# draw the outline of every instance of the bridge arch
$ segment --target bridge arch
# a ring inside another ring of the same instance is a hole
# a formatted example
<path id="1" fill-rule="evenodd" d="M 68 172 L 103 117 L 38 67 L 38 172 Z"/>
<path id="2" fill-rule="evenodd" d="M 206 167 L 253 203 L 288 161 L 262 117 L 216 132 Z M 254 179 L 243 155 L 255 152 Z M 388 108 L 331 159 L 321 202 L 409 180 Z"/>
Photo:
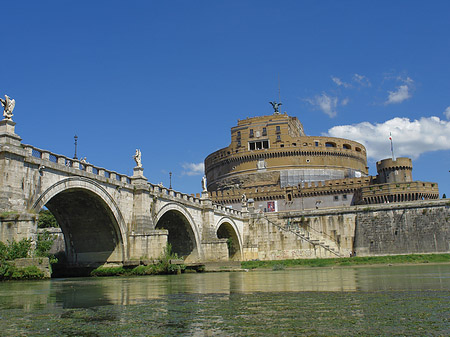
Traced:
<path id="1" fill-rule="evenodd" d="M 71 265 L 100 265 L 106 263 L 120 263 L 125 261 L 127 248 L 126 232 L 126 225 L 119 207 L 113 198 L 103 186 L 93 180 L 82 177 L 70 177 L 54 183 L 39 195 L 32 205 L 31 210 L 37 213 L 45 206 L 50 210 L 57 220 L 64 235 L 67 262 Z"/>
<path id="2" fill-rule="evenodd" d="M 164 205 L 159 211 L 155 219 L 156 229 L 167 229 L 169 233 L 168 238 L 168 242 L 172 247 L 172 251 L 189 262 L 198 260 L 201 256 L 200 234 L 198 228 L 192 216 L 186 208 L 182 205 L 171 202 Z"/>
<path id="3" fill-rule="evenodd" d="M 238 227 L 235 222 L 231 218 L 227 217 L 223 217 L 216 223 L 215 230 L 216 234 L 219 239 L 223 238 L 227 239 L 229 258 L 231 260 L 242 260 L 242 237 Z"/>

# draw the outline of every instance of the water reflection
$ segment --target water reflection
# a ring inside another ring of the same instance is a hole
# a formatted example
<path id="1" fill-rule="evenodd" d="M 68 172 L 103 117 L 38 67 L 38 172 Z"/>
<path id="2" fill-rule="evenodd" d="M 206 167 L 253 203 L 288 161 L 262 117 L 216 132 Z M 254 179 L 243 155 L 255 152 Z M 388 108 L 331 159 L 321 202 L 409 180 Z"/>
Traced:
<path id="1" fill-rule="evenodd" d="M 316 292 L 422 290 L 450 290 L 450 265 L 422 265 L 414 266 L 368 267 L 328 268 L 297 270 L 234 272 L 138 277 L 60 279 L 34 282 L 5 282 L 0 285 L 0 307 L 30 311 L 46 307 L 77 308 L 85 308 L 109 305 L 131 305 L 163 297 L 168 298 L 168 307 L 173 295 L 178 302 L 177 294 L 218 294 L 229 295 L 242 293 L 271 292 L 283 293 L 292 292 Z"/>

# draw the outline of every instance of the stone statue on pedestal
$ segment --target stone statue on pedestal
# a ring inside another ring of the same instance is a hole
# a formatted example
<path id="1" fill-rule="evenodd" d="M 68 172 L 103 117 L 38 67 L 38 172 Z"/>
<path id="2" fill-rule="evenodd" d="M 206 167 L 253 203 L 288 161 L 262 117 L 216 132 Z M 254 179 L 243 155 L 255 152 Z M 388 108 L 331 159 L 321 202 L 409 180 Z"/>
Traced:
<path id="1" fill-rule="evenodd" d="M 5 99 L 4 100 L 0 98 L 0 101 L 4 109 L 3 115 L 5 120 L 12 120 L 12 115 L 13 117 L 12 111 L 14 110 L 15 104 L 15 100 L 13 99 L 11 100 L 9 96 L 5 95 Z"/>
<path id="2" fill-rule="evenodd" d="M 141 157 L 141 153 L 140 149 L 136 149 L 135 155 L 133 157 L 136 163 L 136 167 L 137 167 L 141 168 L 142 166 Z"/>

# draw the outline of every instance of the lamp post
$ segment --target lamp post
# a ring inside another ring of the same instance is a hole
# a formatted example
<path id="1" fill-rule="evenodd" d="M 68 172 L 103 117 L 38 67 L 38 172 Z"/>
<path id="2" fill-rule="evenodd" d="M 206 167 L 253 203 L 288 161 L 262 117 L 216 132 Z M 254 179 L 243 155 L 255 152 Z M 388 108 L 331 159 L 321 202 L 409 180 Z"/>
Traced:
<path id="1" fill-rule="evenodd" d="M 169 172 L 169 174 L 170 184 L 169 189 L 172 189 L 171 179 L 172 175 L 172 172 Z"/>
<path id="2" fill-rule="evenodd" d="M 73 159 L 78 159 L 77 156 L 77 144 L 78 136 L 76 135 L 75 134 L 74 139 L 75 150 Z"/>

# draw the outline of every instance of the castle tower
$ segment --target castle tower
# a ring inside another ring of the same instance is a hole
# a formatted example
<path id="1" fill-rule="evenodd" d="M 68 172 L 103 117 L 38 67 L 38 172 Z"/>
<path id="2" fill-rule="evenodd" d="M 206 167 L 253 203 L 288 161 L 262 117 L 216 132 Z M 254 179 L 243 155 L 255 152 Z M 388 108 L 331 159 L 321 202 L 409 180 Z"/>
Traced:
<path id="1" fill-rule="evenodd" d="M 390 158 L 379 161 L 376 164 L 378 176 L 377 182 L 380 184 L 389 183 L 396 183 L 409 182 L 413 181 L 412 176 L 412 162 L 410 158 L 401 157 L 394 160 Z"/>

